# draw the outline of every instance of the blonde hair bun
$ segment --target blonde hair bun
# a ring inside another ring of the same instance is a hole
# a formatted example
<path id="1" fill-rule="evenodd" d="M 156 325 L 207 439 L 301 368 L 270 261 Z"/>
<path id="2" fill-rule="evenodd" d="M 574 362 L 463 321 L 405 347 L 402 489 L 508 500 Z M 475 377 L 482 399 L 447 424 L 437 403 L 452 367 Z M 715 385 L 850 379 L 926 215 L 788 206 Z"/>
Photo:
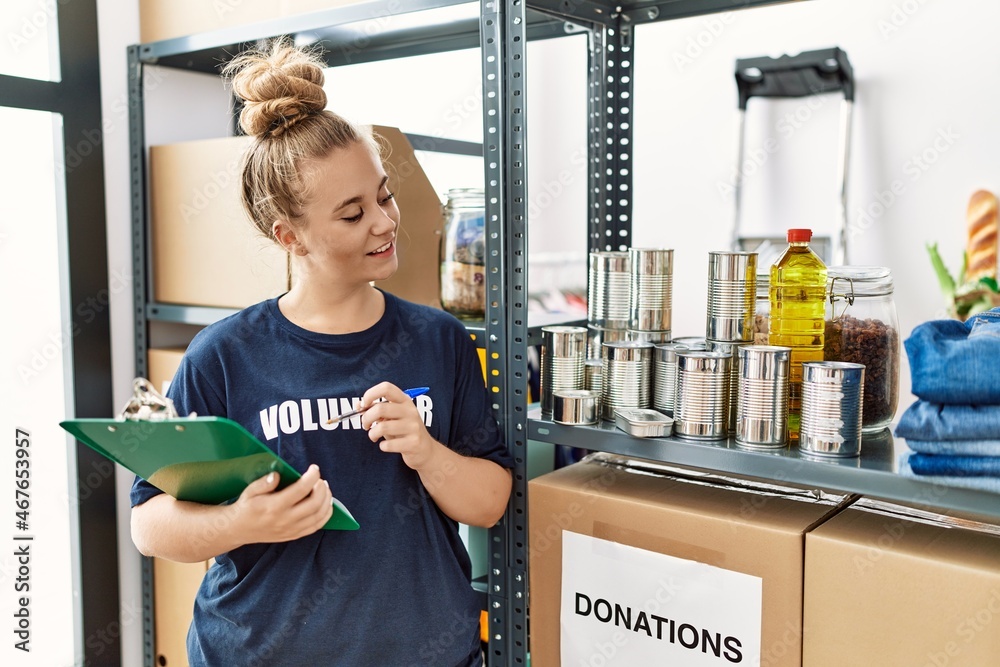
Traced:
<path id="1" fill-rule="evenodd" d="M 240 125 L 246 134 L 257 137 L 278 137 L 304 119 L 322 112 L 328 103 L 324 88 L 323 61 L 316 55 L 294 47 L 286 40 L 275 40 L 267 50 L 256 50 L 243 53 L 232 60 L 223 71 L 231 80 L 234 93 L 245 102 L 240 115 Z"/>

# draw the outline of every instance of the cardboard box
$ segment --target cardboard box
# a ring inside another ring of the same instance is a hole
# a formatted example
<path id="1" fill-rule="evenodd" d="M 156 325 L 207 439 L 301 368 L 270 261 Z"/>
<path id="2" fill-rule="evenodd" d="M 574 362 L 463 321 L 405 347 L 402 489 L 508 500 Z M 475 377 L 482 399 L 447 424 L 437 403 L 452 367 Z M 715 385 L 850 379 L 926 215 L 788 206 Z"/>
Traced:
<path id="1" fill-rule="evenodd" d="M 288 290 L 288 255 L 281 247 L 258 232 L 243 211 L 240 199 L 241 158 L 251 139 L 244 137 L 232 137 L 150 147 L 150 178 L 153 298 L 157 302 L 204 306 L 242 308 L 281 294 Z"/>
<path id="2" fill-rule="evenodd" d="M 156 664 L 169 666 L 184 667 L 188 665 L 186 650 L 186 636 L 193 617 L 193 607 L 196 593 L 211 561 L 195 563 L 179 563 L 154 557 L 153 561 L 154 627 Z M 148 370 L 147 377 L 157 391 L 165 392 L 179 365 L 184 352 L 184 348 L 154 348 L 148 350 L 147 357 Z"/>
<path id="3" fill-rule="evenodd" d="M 811 531 L 806 540 L 804 666 L 809 667 L 842 667 L 846 665 L 877 665 L 881 667 L 943 667 L 1000 665 L 1000 536 L 985 531 L 998 529 L 955 520 L 926 524 L 911 517 L 903 507 L 887 513 L 865 500 Z"/>
<path id="4" fill-rule="evenodd" d="M 150 348 L 147 353 L 147 378 L 151 383 L 154 389 L 165 395 L 172 379 L 182 359 L 186 348 Z"/>
<path id="5" fill-rule="evenodd" d="M 209 565 L 208 561 L 196 563 L 180 563 L 158 558 L 153 558 L 154 586 L 154 624 L 156 664 L 171 667 L 187 667 L 186 638 L 188 630 L 193 619 L 193 606 L 197 591 Z"/>
<path id="6" fill-rule="evenodd" d="M 621 465 L 624 460 L 607 455 L 597 455 L 529 482 L 529 567 L 532 664 L 541 667 L 611 664 L 756 665 L 791 667 L 801 665 L 802 591 L 805 533 L 836 511 L 845 498 L 798 489 L 771 487 L 735 478 L 724 478 L 636 461 L 634 468 Z M 642 568 L 630 561 L 605 559 L 605 566 L 594 571 L 593 581 L 583 582 L 588 591 L 564 590 L 568 572 L 599 552 L 642 558 Z M 652 580 L 642 597 L 619 603 L 619 597 L 633 587 L 637 569 Z M 562 643 L 569 632 L 576 632 L 570 656 L 563 656 Z M 742 616 L 749 619 L 750 631 L 731 632 Z M 648 575 L 650 562 L 665 569 Z M 709 609 L 693 608 L 704 599 Z M 639 650 L 655 657 L 634 657 Z M 563 553 L 566 544 L 574 547 L 573 553 Z M 591 634 L 580 641 L 579 629 Z M 760 653 L 747 649 L 757 645 Z"/>
<path id="7" fill-rule="evenodd" d="M 362 0 L 216 0 L 209 2 L 202 0 L 140 0 L 140 41 L 145 43 L 202 33 L 229 27 L 238 26 L 358 3 Z"/>
<path id="8" fill-rule="evenodd" d="M 415 303 L 440 308 L 440 246 L 444 223 L 444 215 L 441 200 L 420 164 L 408 139 L 399 129 L 385 126 L 373 126 L 374 131 L 388 143 L 389 154 L 385 159 L 390 188 L 394 193 L 400 212 L 400 225 L 396 239 L 399 267 L 395 274 L 387 280 L 376 282 L 378 286 L 399 297 Z"/>
<path id="9" fill-rule="evenodd" d="M 243 212 L 239 191 L 242 155 L 251 141 L 244 136 L 155 146 L 150 149 L 151 201 L 154 300 L 165 303 L 241 308 L 281 294 L 290 288 L 291 272 L 288 253 L 259 233 Z M 375 132 L 387 143 L 386 166 L 402 219 L 397 238 L 399 269 L 390 279 L 379 282 L 378 286 L 412 302 L 440 308 L 439 246 L 444 223 L 442 203 L 418 161 L 406 136 L 396 128 L 374 125 Z"/>

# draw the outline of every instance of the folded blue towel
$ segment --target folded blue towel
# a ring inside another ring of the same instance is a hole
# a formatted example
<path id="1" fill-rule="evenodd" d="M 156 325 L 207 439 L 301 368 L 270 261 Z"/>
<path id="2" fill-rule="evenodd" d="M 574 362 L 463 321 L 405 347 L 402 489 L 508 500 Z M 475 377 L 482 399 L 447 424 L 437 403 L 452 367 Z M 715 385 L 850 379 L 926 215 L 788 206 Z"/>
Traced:
<path id="1" fill-rule="evenodd" d="M 1000 405 L 944 405 L 918 399 L 903 414 L 895 430 L 895 435 L 908 440 L 940 441 L 947 440 L 978 441 L 1000 441 Z M 995 373 L 1000 377 L 1000 368 Z M 980 452 L 967 452 L 975 455 Z"/>
<path id="2" fill-rule="evenodd" d="M 1000 477 L 969 477 L 934 475 L 917 475 L 909 465 L 910 454 L 905 454 L 900 460 L 898 473 L 902 476 L 920 480 L 937 486 L 948 487 L 955 487 L 987 491 L 1000 494 Z"/>
<path id="3" fill-rule="evenodd" d="M 917 474 L 924 475 L 985 477 L 992 476 L 1000 478 L 1000 457 L 976 456 L 952 456 L 915 453 L 909 459 L 911 469 Z"/>
<path id="4" fill-rule="evenodd" d="M 915 452 L 926 455 L 1000 457 L 1000 440 L 933 440 L 929 441 L 906 438 L 906 444 Z"/>
<path id="5" fill-rule="evenodd" d="M 954 320 L 934 320 L 918 325 L 904 343 L 910 363 L 912 393 L 932 403 L 951 404 L 1000 405 L 1000 373 L 996 372 L 1000 364 L 1000 307 L 972 317 L 964 323 Z"/>

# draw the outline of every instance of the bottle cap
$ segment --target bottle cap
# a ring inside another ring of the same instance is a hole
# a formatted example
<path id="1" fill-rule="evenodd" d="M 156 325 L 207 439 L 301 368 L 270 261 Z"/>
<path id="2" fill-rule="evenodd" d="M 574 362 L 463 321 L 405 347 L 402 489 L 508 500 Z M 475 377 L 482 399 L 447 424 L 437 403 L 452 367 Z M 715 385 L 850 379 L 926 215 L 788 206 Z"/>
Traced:
<path id="1" fill-rule="evenodd" d="M 799 243 L 808 242 L 811 240 L 812 232 L 810 229 L 798 229 L 789 229 L 787 233 L 787 241 L 790 243 Z"/>

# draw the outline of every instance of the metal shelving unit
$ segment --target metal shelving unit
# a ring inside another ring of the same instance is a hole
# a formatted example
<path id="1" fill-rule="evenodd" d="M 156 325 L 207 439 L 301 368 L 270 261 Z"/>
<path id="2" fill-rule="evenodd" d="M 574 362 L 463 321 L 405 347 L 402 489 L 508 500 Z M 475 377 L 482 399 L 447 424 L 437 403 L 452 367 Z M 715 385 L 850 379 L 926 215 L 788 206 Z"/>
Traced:
<path id="1" fill-rule="evenodd" d="M 495 399 L 494 408 L 517 462 L 515 490 L 506 517 L 489 532 L 490 564 L 485 580 L 474 581 L 474 588 L 486 597 L 491 619 L 489 647 L 492 665 L 525 664 L 527 648 L 526 595 L 525 465 L 527 346 L 540 344 L 540 326 L 565 322 L 566 317 L 532 317 L 531 327 L 527 325 L 524 251 L 526 178 L 523 123 L 506 125 L 508 112 L 523 119 L 524 104 L 510 101 L 509 95 L 523 100 L 524 42 L 579 33 L 582 28 L 550 13 L 526 10 L 522 5 L 516 19 L 491 2 L 478 3 L 467 0 L 376 0 L 303 15 L 134 46 L 128 48 L 128 74 L 136 374 L 146 375 L 151 322 L 207 325 L 233 313 L 235 309 L 157 303 L 153 299 L 149 265 L 147 144 L 145 139 L 143 83 L 144 66 L 151 65 L 218 75 L 220 66 L 237 53 L 268 38 L 282 35 L 323 48 L 330 67 L 483 46 L 484 145 L 411 135 L 415 149 L 484 156 L 487 174 L 489 229 L 487 270 L 490 274 L 490 302 L 486 321 L 467 325 L 469 330 L 486 350 Z M 144 665 L 154 666 L 152 568 L 149 558 L 143 562 Z M 517 276 L 519 299 L 506 298 L 507 275 Z M 509 206 L 497 188 L 509 185 L 517 196 L 516 206 Z M 505 241 L 510 220 L 517 240 L 512 249 Z M 511 24 L 501 25 L 501 16 L 510 16 Z"/>

